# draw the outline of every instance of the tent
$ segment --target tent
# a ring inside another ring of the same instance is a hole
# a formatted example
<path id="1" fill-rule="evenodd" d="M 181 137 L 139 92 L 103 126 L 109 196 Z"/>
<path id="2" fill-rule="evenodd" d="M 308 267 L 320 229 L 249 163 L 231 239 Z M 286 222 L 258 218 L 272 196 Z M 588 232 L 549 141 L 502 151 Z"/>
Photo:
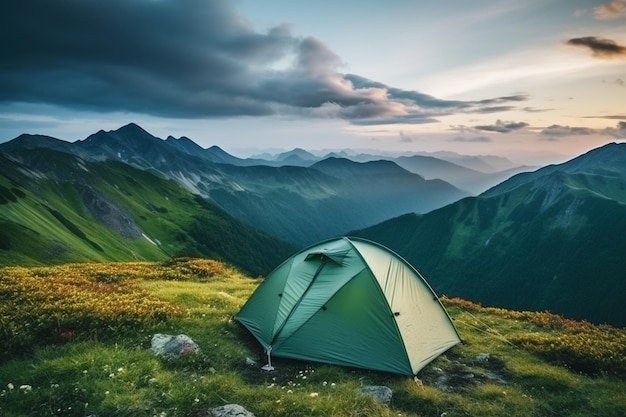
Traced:
<path id="1" fill-rule="evenodd" d="M 340 237 L 315 244 L 291 256 L 268 275 L 243 306 L 235 318 L 253 334 L 267 352 L 271 367 L 270 351 L 273 356 L 348 366 L 408 375 L 414 375 L 443 352 L 460 342 L 460 338 L 447 313 L 432 289 L 421 275 L 401 257 L 383 246 L 368 240 L 351 237 Z"/>

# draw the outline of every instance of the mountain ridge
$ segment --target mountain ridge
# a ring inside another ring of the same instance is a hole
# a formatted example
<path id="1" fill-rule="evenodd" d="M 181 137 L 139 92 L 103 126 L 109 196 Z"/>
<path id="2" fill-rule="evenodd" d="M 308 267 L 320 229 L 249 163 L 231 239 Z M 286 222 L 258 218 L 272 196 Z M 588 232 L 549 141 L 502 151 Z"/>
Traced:
<path id="1" fill-rule="evenodd" d="M 122 162 L 175 181 L 191 192 L 202 196 L 248 225 L 283 240 L 301 246 L 344 233 L 348 230 L 367 226 L 407 212 L 425 212 L 464 197 L 467 193 L 443 181 L 425 179 L 400 168 L 385 171 L 383 179 L 373 172 L 366 174 L 366 170 L 374 170 L 377 164 L 363 164 L 358 178 L 352 174 L 344 178 L 338 170 L 325 172 L 318 168 L 296 165 L 284 165 L 274 166 L 250 161 L 244 163 L 218 148 L 202 149 L 187 141 L 165 140 L 153 136 L 133 122 L 113 131 L 100 131 L 83 140 L 64 145 L 63 151 L 77 155 L 85 160 Z M 16 143 L 0 144 L 0 151 L 9 154 L 20 149 Z M 306 151 L 298 151 L 290 155 L 301 159 Z M 57 147 L 60 143 L 47 140 L 39 146 L 46 148 L 48 141 Z M 344 160 L 341 164 L 355 166 L 358 162 Z M 368 180 L 369 186 L 361 182 Z"/>
<path id="2" fill-rule="evenodd" d="M 517 309 L 548 310 L 574 318 L 626 326 L 626 314 L 621 307 L 621 296 L 626 290 L 624 278 L 626 245 L 622 237 L 626 230 L 626 164 L 620 165 L 626 156 L 626 144 L 610 144 L 561 164 L 549 166 L 530 173 L 519 174 L 476 197 L 469 197 L 422 215 L 411 214 L 395 218 L 369 228 L 350 233 L 374 240 L 388 246 L 419 267 L 435 288 L 451 296 L 458 296 L 493 305 Z"/>

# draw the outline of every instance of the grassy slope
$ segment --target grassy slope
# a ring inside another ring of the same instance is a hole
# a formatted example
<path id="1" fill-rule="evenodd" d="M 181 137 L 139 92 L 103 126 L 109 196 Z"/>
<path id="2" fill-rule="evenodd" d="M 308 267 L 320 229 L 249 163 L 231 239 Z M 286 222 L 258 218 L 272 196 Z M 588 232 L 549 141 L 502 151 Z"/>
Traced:
<path id="1" fill-rule="evenodd" d="M 84 162 L 71 155 L 51 152 L 32 152 L 26 156 L 33 159 L 27 164 L 17 164 L 0 155 L 0 265 L 39 265 L 89 261 L 107 261 L 160 260 L 175 256 L 208 256 L 236 264 L 252 274 L 268 273 L 273 266 L 296 250 L 263 233 L 246 226 L 215 206 L 190 193 L 175 183 L 121 163 L 110 162 L 98 163 Z M 103 224 L 85 207 L 80 194 L 86 190 L 110 202 L 125 213 L 145 236 L 125 237 L 117 231 Z M 47 164 L 55 164 L 52 175 L 45 174 L 50 168 Z M 28 174 L 26 166 L 33 166 Z"/>
<path id="2" fill-rule="evenodd" d="M 465 343 L 450 350 L 419 373 L 421 384 L 405 377 L 318 364 L 274 359 L 277 372 L 265 373 L 256 366 L 246 366 L 246 357 L 257 358 L 262 354 L 256 340 L 231 319 L 259 283 L 216 261 L 189 259 L 156 263 L 75 264 L 44 268 L 0 268 L 0 330 L 13 332 L 13 338 L 1 337 L 4 355 L 0 370 L 0 414 L 4 417 L 29 415 L 58 416 L 197 416 L 211 407 L 237 402 L 259 416 L 443 416 L 591 416 L 622 416 L 626 414 L 626 332 L 616 328 L 591 326 L 544 313 L 520 313 L 482 307 L 459 300 L 444 300 Z M 202 354 L 170 362 L 154 357 L 148 349 L 152 333 L 188 334 L 201 346 Z M 384 407 L 354 392 L 359 386 L 384 383 L 394 391 L 391 407 Z M 23 346 L 6 346 L 9 340 L 27 339 L 36 326 L 40 336 Z M 441 376 L 440 368 L 453 377 L 448 391 L 435 387 Z M 490 355 L 486 363 L 475 359 L 482 352 Z M 46 307 L 57 316 L 47 321 Z M 488 375 L 499 375 L 506 383 L 497 382 Z"/>

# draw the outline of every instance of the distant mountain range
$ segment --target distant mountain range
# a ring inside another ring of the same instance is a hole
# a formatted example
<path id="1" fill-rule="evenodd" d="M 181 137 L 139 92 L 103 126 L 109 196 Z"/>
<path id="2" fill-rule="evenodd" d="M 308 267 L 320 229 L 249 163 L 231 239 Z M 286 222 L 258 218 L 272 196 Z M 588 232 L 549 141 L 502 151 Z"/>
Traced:
<path id="1" fill-rule="evenodd" d="M 344 233 L 349 230 L 368 226 L 408 212 L 424 213 L 457 200 L 470 194 L 438 178 L 428 180 L 403 168 L 391 161 L 380 160 L 363 163 L 335 157 L 310 162 L 310 167 L 289 165 L 285 161 L 291 158 L 287 155 L 280 164 L 266 163 L 257 159 L 244 160 L 230 155 L 217 147 L 203 148 L 187 138 L 176 139 L 172 137 L 163 140 L 153 136 L 134 123 L 113 131 L 100 131 L 83 140 L 71 143 L 44 136 L 23 135 L 0 146 L 0 152 L 7 155 L 32 149 L 53 150 L 74 155 L 84 161 L 117 161 L 177 182 L 189 191 L 205 198 L 242 222 L 286 242 L 301 246 Z"/>
<path id="2" fill-rule="evenodd" d="M 469 197 L 423 215 L 407 214 L 352 234 L 377 241 L 395 250 L 420 270 L 437 290 L 450 296 L 459 296 L 487 304 L 516 309 L 549 310 L 569 317 L 626 326 L 626 311 L 623 299 L 626 292 L 626 150 L 626 144 L 610 144 L 589 152 L 568 162 L 517 175 L 476 197 Z"/>

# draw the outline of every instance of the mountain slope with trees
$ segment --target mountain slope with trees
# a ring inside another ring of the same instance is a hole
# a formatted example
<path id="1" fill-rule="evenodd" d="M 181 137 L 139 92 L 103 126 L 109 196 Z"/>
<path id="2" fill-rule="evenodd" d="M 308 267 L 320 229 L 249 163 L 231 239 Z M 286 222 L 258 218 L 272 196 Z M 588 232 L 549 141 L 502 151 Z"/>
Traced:
<path id="1" fill-rule="evenodd" d="M 390 247 L 418 268 L 438 291 L 451 296 L 459 296 L 487 304 L 516 309 L 549 310 L 574 318 L 626 326 L 626 312 L 623 308 L 623 295 L 626 291 L 626 241 L 623 237 L 626 233 L 626 144 L 609 144 L 563 164 L 549 166 L 530 173 L 520 174 L 476 197 L 470 197 L 423 215 L 408 214 L 353 233 L 379 242 Z"/>

